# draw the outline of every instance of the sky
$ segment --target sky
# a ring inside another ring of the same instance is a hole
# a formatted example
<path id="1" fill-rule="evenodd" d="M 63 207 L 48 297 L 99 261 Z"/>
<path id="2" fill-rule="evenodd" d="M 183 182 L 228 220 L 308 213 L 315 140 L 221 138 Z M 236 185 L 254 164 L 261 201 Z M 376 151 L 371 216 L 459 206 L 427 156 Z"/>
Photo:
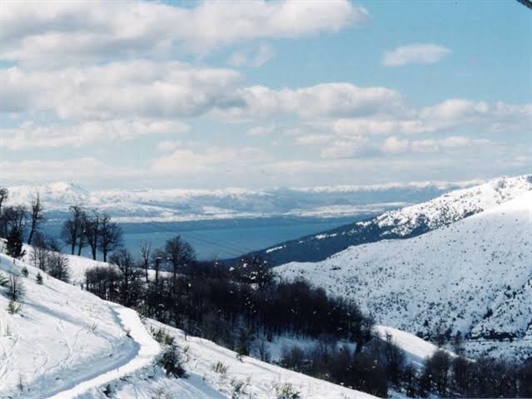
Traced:
<path id="1" fill-rule="evenodd" d="M 281 0 L 187 1 L 17 1 L 3 0 L 0 4 L 0 185 L 69 181 L 91 189 L 124 188 L 256 188 L 379 184 L 421 181 L 457 181 L 532 173 L 532 11 L 513 0 L 411 1 Z"/>

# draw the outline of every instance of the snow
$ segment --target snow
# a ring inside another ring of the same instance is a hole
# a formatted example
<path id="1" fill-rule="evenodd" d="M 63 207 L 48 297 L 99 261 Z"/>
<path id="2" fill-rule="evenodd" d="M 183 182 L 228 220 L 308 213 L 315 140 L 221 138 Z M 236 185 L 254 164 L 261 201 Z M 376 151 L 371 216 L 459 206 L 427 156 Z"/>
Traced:
<path id="1" fill-rule="evenodd" d="M 29 276 L 23 279 L 27 293 L 22 303 L 22 311 L 18 314 L 12 315 L 7 312 L 8 300 L 3 293 L 0 297 L 0 390 L 2 397 L 23 398 L 28 399 L 49 397 L 71 387 L 73 383 L 84 381 L 95 372 L 106 372 L 124 364 L 132 358 L 137 348 L 132 340 L 127 337 L 113 309 L 106 303 L 75 286 L 63 283 L 43 274 L 44 285 L 38 285 L 35 280 L 38 270 L 28 265 Z M 11 258 L 0 254 L 0 270 L 5 275 L 9 272 L 20 272 L 21 266 L 18 261 L 15 266 Z M 24 388 L 22 392 L 17 386 L 21 381 Z"/>
<path id="2" fill-rule="evenodd" d="M 460 221 L 411 239 L 389 240 L 352 247 L 318 263 L 290 263 L 273 269 L 285 278 L 303 277 L 325 288 L 333 295 L 342 295 L 358 301 L 364 310 L 373 314 L 379 323 L 413 333 L 433 331 L 439 323 L 455 332 L 459 330 L 470 334 L 473 339 L 493 339 L 498 334 L 512 334 L 516 338 L 525 338 L 531 334 L 532 310 L 532 193 L 526 186 L 506 180 L 506 189 L 499 190 L 495 184 L 484 185 L 474 190 L 479 198 L 470 197 L 470 191 L 465 202 L 464 192 L 450 193 L 447 198 L 453 203 L 466 202 L 490 209 Z M 494 313 L 489 317 L 488 308 Z"/>
<path id="3" fill-rule="evenodd" d="M 248 357 L 244 357 L 241 361 L 237 359 L 236 353 L 204 339 L 193 337 L 185 337 L 182 331 L 164 325 L 152 320 L 147 320 L 148 325 L 157 328 L 161 328 L 174 337 L 178 345 L 183 348 L 187 347 L 188 362 L 187 367 L 192 376 L 200 377 L 214 387 L 226 397 L 231 397 L 232 387 L 235 382 L 244 382 L 248 384 L 246 397 L 263 398 L 276 398 L 275 389 L 285 383 L 289 383 L 300 393 L 302 398 L 330 399 L 345 398 L 373 398 L 373 396 L 314 378 Z M 212 367 L 218 362 L 227 367 L 227 373 L 216 373 Z"/>
<path id="4" fill-rule="evenodd" d="M 405 203 L 397 202 L 393 203 L 371 204 L 366 205 L 366 213 L 371 214 L 373 205 L 380 205 L 383 209 L 387 207 L 394 210 L 385 212 L 375 218 L 355 223 L 354 227 L 338 233 L 322 233 L 310 238 L 316 240 L 331 239 L 337 235 L 344 236 L 357 235 L 364 231 L 371 236 L 375 235 L 375 231 L 379 230 L 378 239 L 372 239 L 371 242 L 387 238 L 394 238 L 407 237 L 418 234 L 451 224 L 472 215 L 495 207 L 532 189 L 532 174 L 508 178 L 499 178 L 478 186 L 452 191 L 431 200 L 410 206 Z M 362 206 L 358 210 L 362 213 Z"/>
<path id="5" fill-rule="evenodd" d="M 379 325 L 375 325 L 374 330 L 381 339 L 385 340 L 387 335 L 392 336 L 392 342 L 404 351 L 407 356 L 409 362 L 418 368 L 422 367 L 425 359 L 433 355 L 439 348 L 435 345 L 407 332 L 390 327 Z"/>
<path id="6" fill-rule="evenodd" d="M 350 248 L 322 262 L 305 264 L 293 263 L 275 269 L 288 278 L 303 276 L 324 287 L 332 293 L 354 298 L 382 324 L 376 328 L 382 334 L 391 333 L 394 339 L 417 365 L 436 348 L 411 334 L 435 329 L 435 323 L 470 333 L 474 339 L 466 344 L 482 349 L 488 347 L 503 353 L 515 350 L 530 351 L 532 302 L 532 193 L 530 189 L 530 177 L 498 180 L 476 188 L 453 193 L 434 202 L 396 214 L 411 220 L 420 209 L 437 223 L 451 222 L 473 210 L 478 214 L 412 239 L 387 241 Z M 29 277 L 23 278 L 27 291 L 21 312 L 10 315 L 4 288 L 0 288 L 0 397 L 16 399 L 75 398 L 106 398 L 103 391 L 108 385 L 114 398 L 150 398 L 166 395 L 171 398 L 230 398 L 240 383 L 250 398 L 276 398 L 275 389 L 288 382 L 306 398 L 367 398 L 371 396 L 246 357 L 241 362 L 233 352 L 204 339 L 184 336 L 183 332 L 151 320 L 144 321 L 148 327 L 162 328 L 174 337 L 185 357 L 185 367 L 190 375 L 188 379 L 168 378 L 155 363 L 160 347 L 150 336 L 136 312 L 101 300 L 76 285 L 63 283 L 45 275 L 43 286 L 35 282 L 37 270 L 28 264 Z M 82 281 L 85 269 L 101 263 L 69 256 L 75 283 Z M 20 273 L 24 264 L 0 254 L 0 273 Z M 515 334 L 513 342 L 495 342 L 489 335 Z M 226 373 L 216 372 L 213 367 L 219 361 L 227 367 Z"/>
<path id="7" fill-rule="evenodd" d="M 371 398 L 372 396 L 294 372 L 247 357 L 240 361 L 233 352 L 204 339 L 189 337 L 185 339 L 183 332 L 152 320 L 146 320 L 147 326 L 161 328 L 176 338 L 176 342 L 184 353 L 189 379 L 168 378 L 155 361 L 161 349 L 151 336 L 135 311 L 100 299 L 74 285 L 61 282 L 44 274 L 44 285 L 37 284 L 35 278 L 40 270 L 0 254 L 0 274 L 19 273 L 24 266 L 29 270 L 29 277 L 22 277 L 27 292 L 22 301 L 22 311 L 17 314 L 9 314 L 6 309 L 9 301 L 5 295 L 5 288 L 0 288 L 0 397 L 16 399 L 33 399 L 106 398 L 105 390 L 110 389 L 114 398 L 145 398 L 162 397 L 186 399 L 230 398 L 240 384 L 250 398 L 277 398 L 276 389 L 289 383 L 306 398 Z M 96 262 L 87 259 L 69 256 L 74 276 L 79 276 Z M 229 368 L 223 375 L 213 370 L 213 364 L 219 361 Z"/>
<path id="8" fill-rule="evenodd" d="M 145 329 L 136 312 L 116 304 L 110 304 L 110 308 L 116 312 L 121 324 L 124 329 L 135 343 L 136 349 L 130 353 L 130 360 L 121 365 L 116 364 L 114 368 L 103 375 L 98 367 L 94 371 L 95 377 L 86 380 L 82 382 L 71 381 L 72 388 L 55 394 L 51 399 L 65 399 L 74 398 L 78 396 L 92 388 L 101 386 L 147 366 L 154 361 L 156 355 L 158 355 L 161 349 L 159 345 Z"/>
<path id="9" fill-rule="evenodd" d="M 6 205 L 28 204 L 39 194 L 45 211 L 54 219 L 67 212 L 70 205 L 81 205 L 87 208 L 108 212 L 115 221 L 126 223 L 167 222 L 180 222 L 198 220 L 211 220 L 273 216 L 310 217 L 341 217 L 372 213 L 379 213 L 405 205 L 405 198 L 409 203 L 427 199 L 457 187 L 470 186 L 474 182 L 444 183 L 440 182 L 413 184 L 394 184 L 370 186 L 351 186 L 308 188 L 275 188 L 259 190 L 250 190 L 239 188 L 232 188 L 208 190 L 171 189 L 117 190 L 90 191 L 73 183 L 59 182 L 39 185 L 27 185 L 9 186 L 9 195 Z M 384 195 L 387 201 L 381 200 Z"/>
<path id="10" fill-rule="evenodd" d="M 388 212 L 375 219 L 380 227 L 393 227 L 388 233 L 404 235 L 414 229 L 418 224 L 418 219 L 422 218 L 426 220 L 428 226 L 431 230 L 460 220 L 469 215 L 491 209 L 513 198 L 532 190 L 532 176 L 527 175 L 510 178 L 503 178 L 494 180 L 482 185 L 455 191 L 445 194 L 433 200 L 394 211 Z"/>

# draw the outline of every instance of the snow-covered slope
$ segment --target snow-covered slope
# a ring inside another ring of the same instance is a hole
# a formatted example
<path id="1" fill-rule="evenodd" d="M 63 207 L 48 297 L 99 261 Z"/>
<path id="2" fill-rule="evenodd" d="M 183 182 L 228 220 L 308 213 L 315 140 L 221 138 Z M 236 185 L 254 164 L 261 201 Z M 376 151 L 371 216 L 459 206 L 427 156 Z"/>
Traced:
<path id="1" fill-rule="evenodd" d="M 528 191 L 532 190 L 532 174 L 517 177 L 496 179 L 485 184 L 465 189 L 452 191 L 430 201 L 386 213 L 369 222 L 361 223 L 374 223 L 383 228 L 388 228 L 383 237 L 394 235 L 405 236 L 422 227 L 433 230 L 444 225 L 450 224 L 474 214 L 491 209 Z"/>
<path id="2" fill-rule="evenodd" d="M 7 311 L 9 301 L 5 287 L 0 288 L 0 398 L 33 399 L 107 398 L 105 391 L 110 390 L 113 398 L 149 398 L 158 397 L 188 399 L 219 398 L 231 398 L 238 389 L 242 391 L 241 397 L 276 398 L 279 390 L 288 384 L 304 398 L 372 398 L 372 396 L 287 370 L 249 358 L 237 360 L 235 353 L 202 339 L 189 337 L 185 340 L 183 332 L 150 320 L 146 329 L 135 311 L 102 300 L 74 285 L 67 284 L 44 275 L 44 285 L 35 283 L 38 270 L 0 254 L 0 273 L 5 276 L 20 272 L 25 265 L 30 273 L 27 277 L 20 277 L 27 288 L 20 312 L 12 314 Z M 185 379 L 168 378 L 154 361 L 161 348 L 146 331 L 151 327 L 161 328 L 173 335 L 182 349 L 186 348 L 186 368 L 190 377 Z M 79 257 L 77 262 L 72 262 L 71 267 L 85 269 L 93 262 Z M 218 361 L 228 369 L 222 373 L 213 369 Z M 74 275 L 80 275 L 79 271 L 74 270 Z"/>
<path id="3" fill-rule="evenodd" d="M 281 188 L 262 190 L 251 190 L 236 188 L 213 190 L 159 189 L 89 191 L 76 184 L 62 182 L 38 185 L 13 185 L 8 187 L 10 191 L 8 204 L 28 204 L 38 193 L 46 211 L 52 218 L 64 216 L 70 205 L 79 205 L 108 212 L 117 220 L 123 222 L 161 222 L 272 216 L 325 217 L 339 217 L 366 214 L 375 214 L 407 204 L 420 202 L 456 188 L 470 186 L 476 183 L 467 181 L 454 183 L 433 182 L 368 186 L 349 186 L 306 188 Z"/>
<path id="4" fill-rule="evenodd" d="M 371 312 L 379 323 L 415 333 L 435 332 L 439 323 L 445 329 L 469 334 L 473 338 L 523 337 L 531 334 L 532 314 L 532 192 L 528 190 L 530 178 L 504 179 L 504 185 L 494 184 L 450 194 L 437 200 L 438 208 L 433 208 L 425 204 L 407 209 L 411 216 L 416 209 L 423 209 L 430 225 L 435 226 L 463 215 L 473 209 L 489 209 L 462 220 L 414 238 L 402 240 L 389 240 L 351 247 L 319 263 L 292 263 L 273 269 L 282 276 L 290 278 L 302 276 L 338 295 L 343 295 L 357 300 L 365 310 Z M 398 212 L 393 225 L 400 232 L 410 229 L 409 223 L 401 223 L 404 213 Z M 393 220 L 391 215 L 380 219 L 383 224 Z"/>
<path id="5" fill-rule="evenodd" d="M 353 245 L 359 245 L 379 241 L 385 239 L 406 238 L 416 236 L 463 219 L 467 217 L 492 208 L 526 192 L 532 190 L 532 174 L 508 178 L 500 178 L 481 185 L 459 190 L 452 191 L 429 201 L 395 210 L 389 211 L 369 220 L 354 223 L 336 228 L 332 230 L 281 243 L 261 251 L 256 251 L 254 254 L 267 258 L 270 264 L 276 266 L 293 261 L 306 262 L 320 261 Z"/>
<path id="6" fill-rule="evenodd" d="M 29 274 L 27 278 L 21 278 L 26 288 L 26 295 L 22 302 L 22 310 L 16 314 L 10 314 L 7 310 L 9 301 L 6 297 L 6 288 L 0 288 L 0 397 L 8 397 L 29 399 L 50 397 L 71 388 L 79 383 L 93 378 L 95 373 L 103 373 L 124 365 L 137 355 L 139 347 L 133 340 L 127 337 L 119 313 L 116 308 L 75 286 L 66 284 L 44 275 L 44 285 L 37 284 L 35 278 L 38 271 L 29 265 Z M 21 267 L 18 263 L 14 266 L 12 258 L 0 254 L 0 272 L 6 276 L 11 272 L 20 273 Z"/>

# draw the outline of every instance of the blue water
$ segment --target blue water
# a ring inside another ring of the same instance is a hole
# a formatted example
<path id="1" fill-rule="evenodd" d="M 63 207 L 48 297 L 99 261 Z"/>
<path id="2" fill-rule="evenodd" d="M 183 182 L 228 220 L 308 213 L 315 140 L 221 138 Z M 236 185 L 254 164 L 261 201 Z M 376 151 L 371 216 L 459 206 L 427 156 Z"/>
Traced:
<path id="1" fill-rule="evenodd" d="M 134 254 L 138 254 L 141 241 L 150 241 L 155 249 L 164 246 L 165 241 L 176 236 L 180 235 L 193 246 L 196 251 L 198 259 L 206 260 L 231 258 L 248 252 L 265 248 L 281 242 L 320 232 L 359 220 L 358 218 L 348 217 L 323 219 L 317 218 L 271 217 L 267 218 L 221 220 L 217 221 L 176 222 L 162 223 L 130 223 L 122 224 L 124 246 Z M 60 225 L 47 225 L 45 233 L 58 237 Z M 83 251 L 84 255 L 88 256 L 88 251 Z"/>

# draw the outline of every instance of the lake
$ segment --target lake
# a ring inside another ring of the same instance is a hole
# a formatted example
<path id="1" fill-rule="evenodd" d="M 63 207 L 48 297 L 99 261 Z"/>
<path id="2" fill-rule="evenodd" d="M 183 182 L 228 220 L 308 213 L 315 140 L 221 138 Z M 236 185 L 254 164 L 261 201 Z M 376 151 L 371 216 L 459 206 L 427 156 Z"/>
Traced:
<path id="1" fill-rule="evenodd" d="M 240 219 L 216 220 L 182 222 L 154 223 L 122 223 L 124 246 L 134 254 L 138 254 L 141 241 L 150 241 L 154 248 L 163 246 L 166 240 L 180 235 L 195 248 L 198 258 L 203 260 L 231 258 L 248 252 L 265 248 L 281 242 L 328 230 L 336 227 L 369 217 L 369 215 L 354 217 L 323 218 L 275 217 Z M 44 226 L 44 232 L 52 236 L 59 236 L 60 225 L 50 223 Z M 88 256 L 89 251 L 84 251 L 84 255 Z M 69 251 L 65 246 L 64 250 Z"/>

